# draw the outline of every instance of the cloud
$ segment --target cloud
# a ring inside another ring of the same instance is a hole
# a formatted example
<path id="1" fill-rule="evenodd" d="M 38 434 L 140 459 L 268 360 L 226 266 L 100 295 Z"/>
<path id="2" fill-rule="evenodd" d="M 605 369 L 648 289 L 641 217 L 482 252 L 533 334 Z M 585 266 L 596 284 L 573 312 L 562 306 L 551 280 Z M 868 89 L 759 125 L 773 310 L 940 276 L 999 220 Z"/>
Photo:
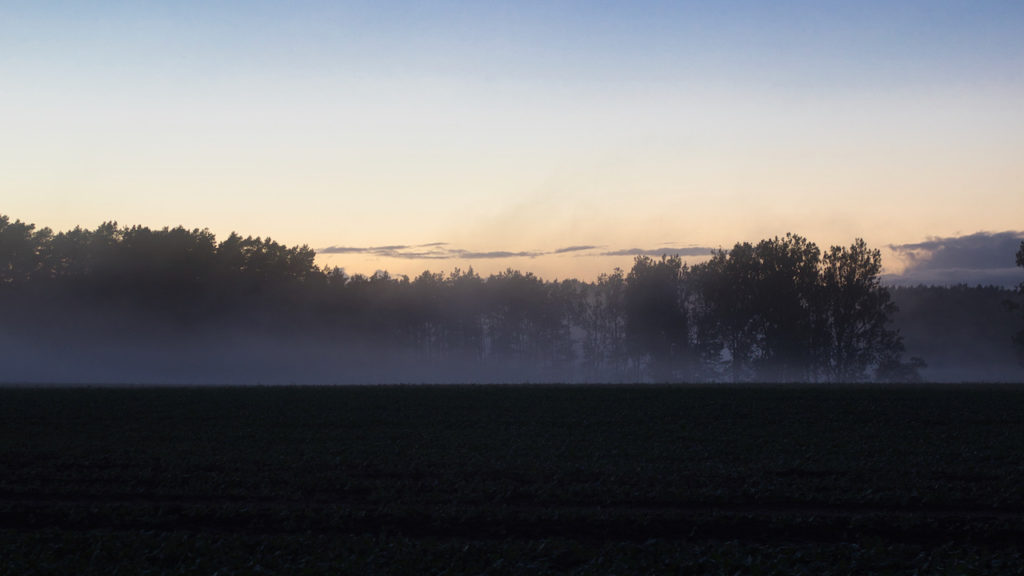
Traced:
<path id="1" fill-rule="evenodd" d="M 347 247 L 345 246 L 330 246 L 323 248 L 317 249 L 317 253 L 324 254 L 354 254 L 372 252 L 374 248 Z"/>
<path id="2" fill-rule="evenodd" d="M 593 250 L 599 248 L 599 246 L 593 245 L 579 245 L 575 246 L 570 246 L 557 249 L 552 251 L 553 254 L 561 254 L 575 252 L 588 251 Z"/>
<path id="3" fill-rule="evenodd" d="M 601 255 L 608 256 L 648 256 L 657 257 L 663 255 L 696 256 L 707 256 L 711 254 L 714 249 L 707 247 L 699 247 L 692 246 L 683 248 L 676 248 L 666 247 L 651 249 L 634 248 L 609 251 L 601 253 Z"/>
<path id="4" fill-rule="evenodd" d="M 550 252 L 528 251 L 474 251 L 450 247 L 447 242 L 434 242 L 418 245 L 395 245 L 364 247 L 334 246 L 325 247 L 316 251 L 321 254 L 359 254 L 372 256 L 414 260 L 423 259 L 435 260 L 454 259 L 495 259 L 521 257 L 531 258 L 547 254 Z"/>
<path id="5" fill-rule="evenodd" d="M 434 242 L 418 245 L 395 245 L 364 247 L 330 246 L 316 250 L 321 254 L 352 254 L 413 260 L 422 259 L 436 260 L 530 258 L 545 256 L 571 254 L 577 256 L 634 256 L 643 255 L 654 256 L 669 255 L 692 256 L 705 256 L 711 254 L 712 248 L 691 246 L 680 248 L 666 246 L 650 249 L 635 248 L 599 251 L 604 246 L 596 245 L 574 245 L 548 250 L 536 250 L 530 251 L 514 250 L 475 251 L 451 247 L 447 242 Z"/>
<path id="6" fill-rule="evenodd" d="M 963 236 L 941 238 L 937 237 L 929 238 L 926 242 L 897 245 L 890 245 L 891 249 L 907 258 L 909 265 L 915 268 L 938 269 L 956 268 L 985 269 L 1014 267 L 1015 255 L 1024 237 L 1024 232 L 1007 231 L 998 233 L 980 232 Z"/>
<path id="7" fill-rule="evenodd" d="M 357 254 L 406 259 L 445 259 L 450 257 L 450 250 L 446 248 L 447 244 L 442 242 L 436 242 L 420 245 L 391 245 L 367 247 L 330 246 L 316 250 L 321 254 Z"/>
<path id="8" fill-rule="evenodd" d="M 515 251 L 491 251 L 479 252 L 463 250 L 452 250 L 449 258 L 480 259 L 498 259 L 524 257 L 533 258 L 544 255 L 550 254 L 546 252 Z"/>
<path id="9" fill-rule="evenodd" d="M 952 237 L 933 237 L 923 242 L 888 246 L 903 262 L 906 267 L 902 273 L 885 275 L 883 279 L 892 284 L 933 284 L 937 285 L 964 284 L 979 284 L 1012 287 L 1024 281 L 1024 272 L 1015 266 L 1015 255 L 1024 239 L 1024 232 L 1008 231 L 995 233 L 984 232 Z"/>

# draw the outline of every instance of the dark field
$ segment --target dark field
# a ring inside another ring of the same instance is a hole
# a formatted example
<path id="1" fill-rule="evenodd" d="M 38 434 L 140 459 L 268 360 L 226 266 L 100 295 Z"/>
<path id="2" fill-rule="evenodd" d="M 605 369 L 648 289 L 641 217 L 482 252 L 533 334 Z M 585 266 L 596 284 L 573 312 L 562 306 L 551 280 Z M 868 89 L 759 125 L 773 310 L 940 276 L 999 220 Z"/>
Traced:
<path id="1" fill-rule="evenodd" d="M 338 574 L 636 574 L 1024 574 L 1024 387 L 971 386 L 927 388 L 825 387 L 429 387 L 57 389 L 1 389 L 0 399 L 0 574 Z"/>

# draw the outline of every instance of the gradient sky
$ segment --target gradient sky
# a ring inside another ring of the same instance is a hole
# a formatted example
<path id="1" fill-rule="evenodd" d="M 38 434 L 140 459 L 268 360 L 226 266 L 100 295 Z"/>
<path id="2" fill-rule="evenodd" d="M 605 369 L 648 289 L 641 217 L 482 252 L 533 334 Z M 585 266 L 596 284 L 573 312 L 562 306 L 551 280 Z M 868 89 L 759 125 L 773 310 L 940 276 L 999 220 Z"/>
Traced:
<path id="1" fill-rule="evenodd" d="M 827 247 L 862 237 L 875 247 L 1024 228 L 1024 1 L 970 1 L 460 2 L 16 2 L 0 0 L 0 213 L 60 230 L 115 220 L 124 225 L 207 227 L 222 238 L 232 231 L 335 250 L 320 261 L 365 274 L 380 268 L 407 274 L 472 266 L 485 273 L 513 266 L 546 277 L 591 277 L 616 265 L 629 268 L 630 251 L 725 246 L 793 231 Z M 423 247 L 413 257 L 379 247 Z"/>

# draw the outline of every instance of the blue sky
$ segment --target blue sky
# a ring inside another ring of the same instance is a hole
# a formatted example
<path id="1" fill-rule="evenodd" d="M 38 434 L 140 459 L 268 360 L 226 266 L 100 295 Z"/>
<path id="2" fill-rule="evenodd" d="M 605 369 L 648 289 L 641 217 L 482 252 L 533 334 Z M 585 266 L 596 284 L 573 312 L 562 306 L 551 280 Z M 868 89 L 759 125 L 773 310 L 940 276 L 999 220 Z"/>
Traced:
<path id="1" fill-rule="evenodd" d="M 222 237 L 232 230 L 320 248 L 359 248 L 446 243 L 448 256 L 425 263 L 432 269 L 521 267 L 549 277 L 588 276 L 630 263 L 629 251 L 728 246 L 793 231 L 824 245 L 848 243 L 860 236 L 878 248 L 970 234 L 1019 230 L 1024 199 L 1024 2 L 439 2 L 425 3 L 336 2 L 0 2 L 0 212 L 58 229 L 113 220 L 132 225 L 208 227 Z M 322 261 L 366 273 L 380 268 L 415 275 L 424 261 L 366 250 L 324 254 Z M 890 270 L 900 269 L 899 250 L 885 258 Z M 558 250 L 572 246 L 595 246 L 591 252 Z M 503 258 L 465 258 L 466 254 L 500 254 Z"/>

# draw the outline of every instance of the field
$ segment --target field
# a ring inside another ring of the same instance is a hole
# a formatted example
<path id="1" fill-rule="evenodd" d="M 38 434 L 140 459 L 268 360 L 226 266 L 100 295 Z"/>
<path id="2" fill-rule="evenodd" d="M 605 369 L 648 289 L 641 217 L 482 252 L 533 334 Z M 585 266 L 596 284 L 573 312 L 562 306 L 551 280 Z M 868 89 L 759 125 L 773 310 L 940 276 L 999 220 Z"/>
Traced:
<path id="1" fill-rule="evenodd" d="M 892 574 L 1024 574 L 1024 386 L 913 387 L 396 386 L 364 387 L 0 389 L 0 574 Z"/>

